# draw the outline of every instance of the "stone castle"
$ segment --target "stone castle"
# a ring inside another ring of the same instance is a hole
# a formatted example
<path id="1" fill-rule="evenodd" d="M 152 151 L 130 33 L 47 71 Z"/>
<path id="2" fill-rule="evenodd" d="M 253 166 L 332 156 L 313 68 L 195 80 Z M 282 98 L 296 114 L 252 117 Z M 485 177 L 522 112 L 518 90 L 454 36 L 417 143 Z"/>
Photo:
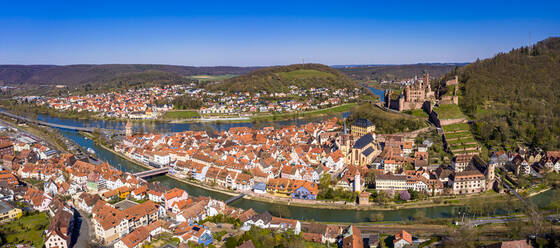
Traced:
<path id="1" fill-rule="evenodd" d="M 415 77 L 412 84 L 406 86 L 401 94 L 395 99 L 393 92 L 389 89 L 385 90 L 385 107 L 391 109 L 400 111 L 416 109 L 420 109 L 424 107 L 429 106 L 431 102 L 435 101 L 435 95 L 434 91 L 432 91 L 429 78 L 429 74 L 425 73 L 423 77 L 419 78 Z"/>

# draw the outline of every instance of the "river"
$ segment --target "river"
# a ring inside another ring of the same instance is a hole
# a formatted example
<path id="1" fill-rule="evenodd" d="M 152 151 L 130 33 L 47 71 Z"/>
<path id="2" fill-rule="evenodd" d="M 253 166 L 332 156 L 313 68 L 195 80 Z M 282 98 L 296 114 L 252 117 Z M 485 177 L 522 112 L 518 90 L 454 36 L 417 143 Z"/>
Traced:
<path id="1" fill-rule="evenodd" d="M 424 212 L 425 216 L 429 218 L 448 218 L 457 216 L 462 207 L 456 206 L 445 206 L 410 209 L 388 210 L 366 210 L 321 209 L 295 206 L 287 206 L 292 218 L 302 220 L 312 220 L 324 222 L 366 222 L 371 214 L 382 212 L 384 216 L 384 221 L 397 221 L 408 220 L 418 212 Z M 145 170 L 144 168 L 137 165 L 114 154 L 97 145 L 91 140 L 86 138 L 77 132 L 61 129 L 61 133 L 67 138 L 73 141 L 86 149 L 91 147 L 100 159 L 107 162 L 116 168 L 128 172 L 136 172 Z M 210 128 L 218 130 L 226 130 L 232 127 L 241 126 L 253 127 L 254 123 L 206 124 L 183 124 L 161 123 L 135 123 L 135 128 L 149 128 L 153 130 L 176 132 L 188 130 L 192 128 Z M 193 186 L 165 176 L 160 176 L 150 179 L 154 181 L 159 181 L 163 184 L 169 187 L 177 187 L 185 190 L 192 196 L 209 196 L 216 199 L 225 200 L 231 197 L 227 195 Z M 79 126 L 92 126 L 104 128 L 124 128 L 125 122 L 113 121 L 103 121 L 95 120 L 91 121 L 83 120 L 63 119 L 49 116 L 39 115 L 38 119 L 60 124 Z M 259 213 L 270 209 L 275 205 L 274 204 L 245 199 L 241 199 L 232 203 L 231 206 L 247 209 L 252 208 Z M 550 190 L 544 193 L 531 198 L 534 203 L 539 206 L 543 206 L 549 203 Z M 306 123 L 306 121 L 295 120 L 272 123 L 262 123 L 265 125 L 288 125 Z M 505 210 L 495 212 L 498 214 L 505 214 Z"/>
<path id="2" fill-rule="evenodd" d="M 384 101 L 385 95 L 385 94 L 384 90 L 378 89 L 368 86 L 365 86 L 364 84 L 364 88 L 365 87 L 369 90 L 374 94 L 378 96 L 381 103 L 382 101 L 382 104 L 385 100 Z"/>

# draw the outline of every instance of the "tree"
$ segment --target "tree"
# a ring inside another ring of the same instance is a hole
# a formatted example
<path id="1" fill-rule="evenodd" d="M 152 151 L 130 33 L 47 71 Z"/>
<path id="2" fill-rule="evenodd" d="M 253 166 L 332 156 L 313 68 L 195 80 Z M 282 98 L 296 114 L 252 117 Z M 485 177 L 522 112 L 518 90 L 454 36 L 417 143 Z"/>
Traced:
<path id="1" fill-rule="evenodd" d="M 370 169 L 369 169 L 365 178 L 365 183 L 368 185 L 372 185 L 376 182 L 375 181 L 377 170 L 372 168 Z"/>
<path id="2" fill-rule="evenodd" d="M 328 188 L 331 184 L 332 180 L 332 176 L 330 174 L 326 173 L 324 173 L 320 178 L 319 184 L 319 188 L 322 189 Z"/>
<path id="3" fill-rule="evenodd" d="M 476 245 L 475 243 L 477 239 L 477 235 L 478 235 L 471 225 L 466 224 L 461 226 L 457 228 L 452 228 L 447 231 L 448 233 L 442 241 L 443 247 L 475 247 Z"/>
<path id="4" fill-rule="evenodd" d="M 399 198 L 404 201 L 407 201 L 411 199 L 411 196 L 409 192 L 407 191 L 401 191 L 399 194 Z"/>

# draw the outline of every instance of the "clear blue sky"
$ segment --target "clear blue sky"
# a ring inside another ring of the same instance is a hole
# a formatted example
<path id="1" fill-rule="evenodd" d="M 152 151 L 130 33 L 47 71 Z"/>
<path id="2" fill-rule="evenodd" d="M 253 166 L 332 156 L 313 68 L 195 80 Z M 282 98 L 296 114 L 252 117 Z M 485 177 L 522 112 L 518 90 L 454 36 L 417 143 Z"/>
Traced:
<path id="1" fill-rule="evenodd" d="M 268 1 L 168 1 L 134 2 L 108 1 L 61 1 L 3 1 L 0 8 L 0 64 L 60 64 L 149 63 L 205 66 L 210 65 L 273 65 L 298 63 L 302 61 L 329 64 L 397 64 L 431 62 L 468 62 L 540 40 L 550 36 L 560 36 L 560 1 L 502 1 L 489 3 L 485 1 L 415 1 L 395 3 L 391 1 L 279 1 L 275 4 Z"/>

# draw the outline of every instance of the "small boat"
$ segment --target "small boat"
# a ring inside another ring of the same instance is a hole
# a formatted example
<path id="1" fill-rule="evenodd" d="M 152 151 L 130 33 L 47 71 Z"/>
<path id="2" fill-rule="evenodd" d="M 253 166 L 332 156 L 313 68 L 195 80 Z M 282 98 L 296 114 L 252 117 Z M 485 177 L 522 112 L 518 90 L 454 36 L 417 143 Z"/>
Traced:
<path id="1" fill-rule="evenodd" d="M 91 148 L 87 148 L 87 150 L 86 151 L 91 154 L 95 154 L 95 151 Z"/>

